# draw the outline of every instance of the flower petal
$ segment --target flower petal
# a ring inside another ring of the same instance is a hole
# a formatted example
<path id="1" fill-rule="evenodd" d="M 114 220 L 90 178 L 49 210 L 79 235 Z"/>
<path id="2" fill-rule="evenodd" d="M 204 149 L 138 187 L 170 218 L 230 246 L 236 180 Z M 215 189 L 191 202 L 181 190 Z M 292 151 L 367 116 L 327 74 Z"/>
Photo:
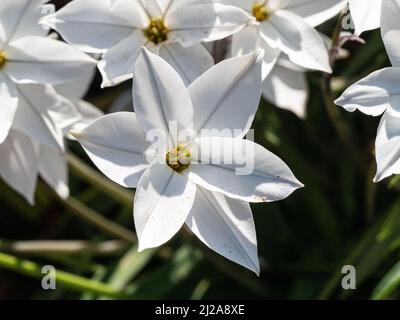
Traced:
<path id="1" fill-rule="evenodd" d="M 38 24 L 40 18 L 47 12 L 49 13 L 54 10 L 54 5 L 51 4 L 43 5 L 50 0 L 13 0 L 11 1 L 1 1 L 0 6 L 0 39 L 5 43 L 27 36 L 45 36 L 49 32 Z"/>
<path id="2" fill-rule="evenodd" d="M 259 48 L 264 49 L 265 52 L 264 57 L 262 64 L 262 78 L 265 79 L 269 74 L 273 68 L 278 59 L 281 54 L 281 50 L 276 48 L 272 48 L 263 38 L 259 36 L 259 26 L 248 26 L 243 30 L 232 37 L 231 53 L 232 57 L 239 56 L 253 52 Z"/>
<path id="3" fill-rule="evenodd" d="M 199 44 L 192 47 L 186 48 L 177 43 L 172 43 L 161 46 L 159 54 L 166 61 L 179 73 L 179 74 L 187 87 L 196 79 L 204 73 L 214 65 L 214 61 L 212 56 L 202 44 Z"/>
<path id="4" fill-rule="evenodd" d="M 141 51 L 142 46 L 146 43 L 147 40 L 141 30 L 135 30 L 132 34 L 115 46 L 110 49 L 103 55 L 102 59 L 99 63 L 98 66 L 103 78 L 102 87 L 114 86 L 122 82 L 132 78 L 135 65 Z"/>
<path id="5" fill-rule="evenodd" d="M 277 47 L 287 54 L 292 62 L 306 68 L 331 73 L 332 71 L 330 65 L 328 51 L 326 46 L 323 40 L 316 30 L 309 25 L 304 19 L 288 11 L 280 10 L 271 15 L 269 19 L 260 25 L 261 31 L 261 35 L 268 44 L 273 47 Z"/>
<path id="6" fill-rule="evenodd" d="M 358 110 L 368 115 L 375 116 L 380 116 L 385 110 L 394 115 L 400 115 L 400 68 L 389 67 L 375 72 L 351 86 L 346 90 L 340 98 L 335 101 L 336 104 L 351 112 Z"/>
<path id="7" fill-rule="evenodd" d="M 50 111 L 57 107 L 60 102 L 59 97 L 51 86 L 37 85 L 29 84 L 31 85 L 18 85 L 17 89 L 19 98 L 18 107 L 15 117 L 14 128 L 19 130 L 29 136 L 32 140 L 59 150 L 64 150 L 64 145 L 63 134 L 60 128 L 57 127 L 50 113 Z"/>
<path id="8" fill-rule="evenodd" d="M 127 112 L 121 112 L 104 116 L 91 124 L 81 131 L 73 133 L 74 137 L 78 140 L 94 163 L 108 178 L 125 187 L 135 188 L 138 184 L 139 180 L 141 176 L 148 166 L 148 162 L 145 154 L 148 147 L 144 134 L 141 129 L 135 114 Z"/>
<path id="9" fill-rule="evenodd" d="M 34 204 L 34 195 L 36 187 L 38 172 L 38 166 L 37 151 L 29 138 L 19 131 L 12 130 L 7 139 L 3 144 L 0 144 L 0 175 L 3 180 L 15 190 L 19 193 L 32 205 Z"/>
<path id="10" fill-rule="evenodd" d="M 224 257 L 237 263 L 253 271 L 258 275 L 260 271 L 257 249 L 257 243 L 255 226 L 250 206 L 246 203 L 238 200 L 230 199 L 221 194 L 209 191 L 201 187 L 197 187 L 196 197 L 191 211 L 187 219 L 186 223 L 193 233 L 204 243 L 210 248 Z"/>
<path id="11" fill-rule="evenodd" d="M 349 4 L 351 15 L 355 25 L 355 35 L 359 36 L 365 31 L 376 29 L 380 27 L 380 19 L 382 3 L 382 0 L 349 0 Z"/>
<path id="12" fill-rule="evenodd" d="M 66 199 L 69 197 L 68 176 L 68 169 L 67 160 L 65 154 L 62 152 L 55 150 L 44 145 L 40 146 L 39 159 L 39 172 L 44 181 L 56 192 L 61 199 Z"/>
<path id="13" fill-rule="evenodd" d="M 33 37 L 25 37 L 11 43 L 5 50 L 9 59 L 5 65 L 4 70 L 15 82 L 23 84 L 31 83 L 54 84 L 58 84 L 80 79 L 83 73 L 90 72 L 96 66 L 96 61 L 65 43 L 47 38 Z"/>
<path id="14" fill-rule="evenodd" d="M 283 8 L 286 10 L 290 11 L 305 19 L 311 26 L 315 27 L 329 20 L 337 15 L 345 8 L 347 4 L 347 0 L 290 0 Z"/>
<path id="15" fill-rule="evenodd" d="M 57 85 L 54 87 L 57 93 L 70 99 L 77 100 L 82 99 L 87 93 L 91 85 L 95 75 L 95 69 L 93 69 L 92 72 L 83 73 L 80 78 L 74 81 Z"/>
<path id="16" fill-rule="evenodd" d="M 17 112 L 18 99 L 18 95 L 17 90 L 15 85 L 8 76 L 1 72 L 0 73 L 0 134 L 0 144 L 4 142 L 8 135 L 11 127 L 14 121 L 16 110 Z"/>
<path id="17" fill-rule="evenodd" d="M 229 197 L 249 202 L 268 202 L 277 201 L 285 198 L 299 188 L 303 186 L 295 177 L 286 164 L 279 158 L 261 146 L 248 140 L 213 137 L 211 138 L 200 138 L 195 140 L 192 150 L 192 163 L 189 168 L 185 171 L 191 181 L 211 191 L 223 193 Z"/>
<path id="18" fill-rule="evenodd" d="M 383 17 L 381 21 L 381 31 L 383 40 L 388 54 L 393 66 L 400 67 L 400 46 L 398 40 L 400 36 L 400 23 L 398 18 L 400 14 L 400 0 L 385 0 L 382 4 L 382 9 L 381 16 Z"/>
<path id="19" fill-rule="evenodd" d="M 378 182 L 394 174 L 400 174 L 400 118 L 391 116 L 387 113 L 385 113 L 382 118 L 379 126 L 376 141 L 376 151 L 377 173 L 373 181 Z"/>
<path id="20" fill-rule="evenodd" d="M 263 84 L 263 94 L 266 99 L 278 107 L 292 112 L 297 115 L 301 119 L 305 119 L 307 111 L 307 104 L 309 93 L 309 89 L 306 76 L 304 72 L 293 70 L 280 65 L 276 65 L 270 74 L 265 80 Z"/>
<path id="21" fill-rule="evenodd" d="M 222 39 L 238 32 L 255 20 L 243 10 L 237 7 L 225 5 L 217 3 L 200 3 L 197 1 L 190 1 L 185 5 L 178 6 L 167 14 L 166 19 L 167 26 L 171 29 L 170 36 L 170 41 L 179 41 L 183 46 L 187 47 L 204 42 L 208 42 Z"/>
<path id="22" fill-rule="evenodd" d="M 135 68 L 133 83 L 133 98 L 135 111 L 141 125 L 147 134 L 152 130 L 157 130 L 156 134 L 162 134 L 165 142 L 166 141 L 178 144 L 178 138 L 170 129 L 171 122 L 173 121 L 179 135 L 184 130 L 191 130 L 193 121 L 193 108 L 189 93 L 183 81 L 175 70 L 166 62 L 161 58 L 155 55 L 144 48 L 139 58 Z"/>
<path id="23" fill-rule="evenodd" d="M 66 41 L 85 52 L 98 53 L 103 52 L 107 49 L 116 45 L 131 34 L 134 28 L 131 22 L 136 20 L 137 15 L 132 16 L 132 20 L 126 20 L 112 11 L 112 0 L 75 0 L 70 2 L 57 12 L 42 19 L 41 23 L 46 25 L 54 29 L 61 34 Z"/>
<path id="24" fill-rule="evenodd" d="M 215 132 L 221 132 L 228 128 L 230 137 L 237 136 L 244 136 L 250 128 L 259 104 L 261 93 L 261 67 L 264 52 L 260 50 L 247 55 L 226 60 L 216 65 L 193 82 L 188 88 L 190 93 L 194 108 L 194 128 L 196 133 L 204 135 L 210 135 L 214 134 L 211 130 Z"/>
<path id="25" fill-rule="evenodd" d="M 136 230 L 139 240 L 139 251 L 160 246 L 170 240 L 181 228 L 185 222 L 194 202 L 196 191 L 196 185 L 187 180 L 184 176 L 176 173 L 166 165 L 158 164 L 154 164 L 145 172 L 139 182 L 134 202 L 134 217 Z"/>

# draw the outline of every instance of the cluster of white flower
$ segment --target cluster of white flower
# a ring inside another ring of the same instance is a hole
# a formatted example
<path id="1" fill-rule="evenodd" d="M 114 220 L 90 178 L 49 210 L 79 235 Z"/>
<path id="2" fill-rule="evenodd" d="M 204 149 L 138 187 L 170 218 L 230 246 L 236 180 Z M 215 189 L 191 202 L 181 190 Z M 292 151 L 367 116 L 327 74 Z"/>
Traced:
<path id="1" fill-rule="evenodd" d="M 388 54 L 393 67 L 386 68 L 375 72 L 356 83 L 346 90 L 336 103 L 351 112 L 358 110 L 370 116 L 378 116 L 383 115 L 378 129 L 376 144 L 376 150 L 377 172 L 375 178 L 375 183 L 394 174 L 400 174 L 400 53 L 400 21 L 398 18 L 400 14 L 400 0 L 376 0 L 363 1 L 351 0 L 350 5 L 351 13 L 357 22 L 356 29 L 358 33 L 368 30 L 380 27 L 383 40 Z"/>
<path id="2" fill-rule="evenodd" d="M 134 201 L 134 217 L 140 250 L 159 246 L 170 240 L 185 224 L 205 244 L 223 256 L 258 273 L 259 267 L 255 227 L 249 202 L 269 202 L 283 199 L 302 186 L 284 162 L 269 151 L 245 138 L 251 127 L 262 94 L 277 106 L 292 111 L 302 119 L 306 116 L 308 89 L 305 72 L 311 70 L 331 73 L 330 41 L 316 31 L 315 27 L 337 15 L 348 4 L 344 0 L 73 0 L 57 12 L 42 16 L 53 7 L 44 0 L 2 0 L 0 6 L 0 172 L 2 179 L 32 202 L 38 174 L 64 198 L 69 195 L 64 137 L 78 140 L 95 164 L 108 178 L 125 187 L 137 189 Z M 384 113 L 377 140 L 378 180 L 400 171 L 397 142 L 400 138 L 397 84 L 399 71 L 393 67 L 373 74 L 350 88 L 337 103 L 352 111 L 358 109 L 370 115 L 379 115 Z M 381 25 L 384 41 L 394 66 L 400 64 L 400 49 L 395 39 L 400 28 L 395 16 L 400 13 L 400 0 L 349 0 L 357 35 Z M 91 82 L 96 61 L 103 79 L 102 87 L 114 86 L 133 78 L 132 92 L 135 112 L 118 112 L 103 116 L 98 109 L 81 100 Z M 231 57 L 215 65 L 212 56 L 204 44 L 232 37 Z M 223 160 L 226 149 L 253 167 L 245 174 L 238 173 L 243 164 Z M 55 29 L 67 43 L 49 38 L 46 28 Z M 149 137 L 155 132 L 161 133 L 154 145 Z M 380 23 L 380 6 L 386 19 Z M 171 123 L 175 124 L 176 134 L 171 132 Z M 100 57 L 98 62 L 91 57 Z"/>

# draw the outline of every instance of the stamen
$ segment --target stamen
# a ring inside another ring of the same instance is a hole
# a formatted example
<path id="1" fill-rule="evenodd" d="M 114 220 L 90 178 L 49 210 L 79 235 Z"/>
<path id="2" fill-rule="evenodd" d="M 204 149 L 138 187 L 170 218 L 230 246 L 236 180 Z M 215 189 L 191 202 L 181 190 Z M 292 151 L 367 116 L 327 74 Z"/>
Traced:
<path id="1" fill-rule="evenodd" d="M 178 146 L 167 153 L 166 158 L 167 165 L 177 172 L 180 173 L 182 172 L 190 166 L 190 158 L 191 154 L 189 149 L 186 146 L 182 145 L 178 145 Z"/>
<path id="2" fill-rule="evenodd" d="M 253 6 L 253 15 L 259 23 L 260 22 L 267 20 L 269 16 L 269 13 L 267 8 L 265 5 L 265 3 L 255 3 Z"/>
<path id="3" fill-rule="evenodd" d="M 150 24 L 148 28 L 144 30 L 144 34 L 149 41 L 152 42 L 157 45 L 167 40 L 168 38 L 169 29 L 165 26 L 164 22 L 160 19 L 152 18 L 150 22 Z"/>
<path id="4" fill-rule="evenodd" d="M 2 69 L 6 63 L 6 56 L 4 52 L 0 51 L 0 69 Z"/>

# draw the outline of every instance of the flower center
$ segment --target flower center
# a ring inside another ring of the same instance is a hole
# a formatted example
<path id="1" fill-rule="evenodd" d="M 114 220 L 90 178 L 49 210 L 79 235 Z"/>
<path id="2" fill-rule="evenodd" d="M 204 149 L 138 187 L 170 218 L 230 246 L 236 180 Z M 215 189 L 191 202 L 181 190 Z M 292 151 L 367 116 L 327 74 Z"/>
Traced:
<path id="1" fill-rule="evenodd" d="M 265 2 L 263 3 L 256 3 L 253 5 L 253 9 L 252 11 L 254 16 L 259 23 L 268 19 L 269 13 L 267 7 L 265 6 Z"/>
<path id="2" fill-rule="evenodd" d="M 164 24 L 163 20 L 155 18 L 151 18 L 150 24 L 148 28 L 144 30 L 144 34 L 148 40 L 152 42 L 157 45 L 167 40 L 168 38 L 169 29 Z"/>
<path id="3" fill-rule="evenodd" d="M 0 71 L 3 68 L 6 63 L 6 56 L 4 52 L 0 51 Z"/>
<path id="4" fill-rule="evenodd" d="M 182 172 L 189 167 L 190 163 L 190 158 L 191 154 L 189 148 L 188 148 L 184 145 L 178 145 L 178 146 L 167 153 L 166 158 L 167 165 L 177 172 L 180 173 Z"/>

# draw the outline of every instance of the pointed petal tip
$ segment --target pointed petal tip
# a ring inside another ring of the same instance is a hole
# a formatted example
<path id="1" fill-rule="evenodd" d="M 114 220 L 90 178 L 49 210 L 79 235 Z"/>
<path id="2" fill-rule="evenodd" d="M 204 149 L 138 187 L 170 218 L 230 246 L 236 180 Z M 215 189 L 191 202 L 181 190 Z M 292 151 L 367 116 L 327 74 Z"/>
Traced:
<path id="1" fill-rule="evenodd" d="M 78 140 L 83 136 L 83 132 L 82 131 L 72 130 L 68 132 L 70 133 L 69 134 L 73 137 Z"/>

